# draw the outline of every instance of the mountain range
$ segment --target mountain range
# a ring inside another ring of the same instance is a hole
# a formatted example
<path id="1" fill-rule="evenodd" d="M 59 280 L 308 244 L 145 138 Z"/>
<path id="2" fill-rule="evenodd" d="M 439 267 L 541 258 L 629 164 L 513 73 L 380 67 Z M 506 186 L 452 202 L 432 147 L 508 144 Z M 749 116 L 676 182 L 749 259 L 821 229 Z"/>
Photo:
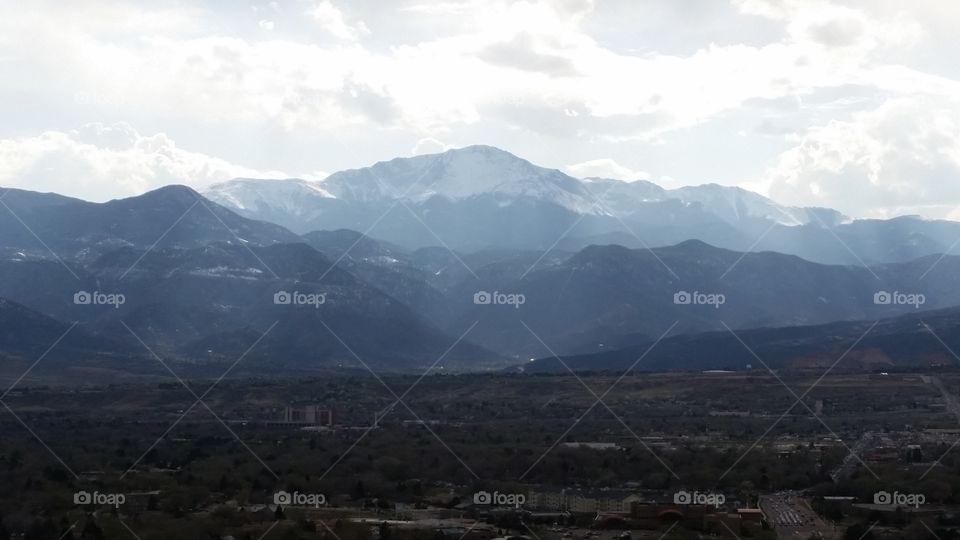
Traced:
<path id="1" fill-rule="evenodd" d="M 439 245 L 466 252 L 490 249 L 545 250 L 555 246 L 572 252 L 594 244 L 618 244 L 627 247 L 660 247 L 695 239 L 736 251 L 776 251 L 827 264 L 877 264 L 899 262 L 955 250 L 960 233 L 960 223 L 908 217 L 886 220 L 854 220 L 832 209 L 789 207 L 743 189 L 712 184 L 668 190 L 644 180 L 630 182 L 599 178 L 576 179 L 558 170 L 540 167 L 507 152 L 488 146 L 472 146 L 436 154 L 394 159 L 368 167 L 334 173 L 322 181 L 237 179 L 209 187 L 204 196 L 248 218 L 278 223 L 299 234 L 320 230 L 350 229 L 411 249 Z"/>
<path id="2" fill-rule="evenodd" d="M 928 310 L 942 340 L 952 344 L 960 333 L 953 306 L 960 306 L 960 258 L 949 253 L 960 235 L 960 223 L 906 217 L 889 220 L 852 220 L 830 209 L 788 207 L 742 189 L 710 185 L 667 190 L 649 182 L 571 177 L 559 171 L 542 168 L 496 148 L 479 146 L 379 163 L 367 168 L 335 173 L 323 181 L 239 179 L 214 186 L 202 194 L 183 186 L 169 186 L 139 196 L 97 204 L 62 196 L 14 189 L 0 189 L 0 357 L 7 366 L 26 366 L 51 346 L 50 363 L 87 371 L 156 373 L 158 356 L 186 369 L 219 369 L 239 360 L 238 372 L 275 374 L 336 369 L 419 372 L 505 369 L 520 365 L 530 371 L 556 369 L 555 354 L 581 369 L 620 369 L 643 348 L 666 335 L 646 366 L 650 369 L 703 369 L 750 364 L 730 340 L 734 331 L 783 366 L 815 365 L 874 319 L 888 338 L 857 358 L 913 365 L 953 362 L 921 331 L 922 354 L 907 355 L 892 345 L 898 336 L 913 340 Z"/>

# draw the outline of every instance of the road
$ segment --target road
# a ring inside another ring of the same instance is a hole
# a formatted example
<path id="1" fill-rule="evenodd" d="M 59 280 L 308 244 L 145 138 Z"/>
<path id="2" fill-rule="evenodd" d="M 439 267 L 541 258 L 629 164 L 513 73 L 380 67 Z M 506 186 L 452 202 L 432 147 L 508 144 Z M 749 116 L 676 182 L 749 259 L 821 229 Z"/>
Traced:
<path id="1" fill-rule="evenodd" d="M 825 539 L 839 538 L 838 533 L 834 528 L 826 523 L 812 510 L 807 501 L 796 492 L 785 491 L 762 496 L 760 504 L 770 524 L 775 530 L 779 539 L 783 540 L 792 539 L 806 540 L 812 535 L 819 535 Z"/>

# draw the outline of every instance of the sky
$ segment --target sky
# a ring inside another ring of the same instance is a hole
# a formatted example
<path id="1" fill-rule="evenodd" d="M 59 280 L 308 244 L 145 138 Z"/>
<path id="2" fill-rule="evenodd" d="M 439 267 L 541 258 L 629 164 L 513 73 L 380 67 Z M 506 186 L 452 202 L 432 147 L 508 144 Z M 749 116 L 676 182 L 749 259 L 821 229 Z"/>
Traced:
<path id="1" fill-rule="evenodd" d="M 0 0 L 0 185 L 65 194 L 95 201 L 136 195 L 173 182 L 202 188 L 235 177 L 322 179 L 330 173 L 389 159 L 484 143 L 573 175 L 650 180 L 668 188 L 713 182 L 744 187 L 790 205 L 831 207 L 857 218 L 911 214 L 960 220 L 960 62 L 956 62 L 956 34 L 960 27 L 960 3 L 941 0 L 475 0 L 102 1 L 62 2 Z"/>

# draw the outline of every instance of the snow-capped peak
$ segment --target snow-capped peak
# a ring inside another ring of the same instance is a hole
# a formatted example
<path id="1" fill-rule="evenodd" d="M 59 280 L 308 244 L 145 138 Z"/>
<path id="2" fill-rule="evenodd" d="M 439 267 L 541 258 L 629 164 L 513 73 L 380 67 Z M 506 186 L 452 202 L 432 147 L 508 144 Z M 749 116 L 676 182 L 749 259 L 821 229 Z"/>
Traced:
<path id="1" fill-rule="evenodd" d="M 312 199 L 329 199 L 335 197 L 318 183 L 300 179 L 268 180 L 239 178 L 210 186 L 204 193 L 205 197 L 222 205 L 239 210 L 251 212 L 269 210 L 286 212 L 298 216 L 311 213 Z"/>

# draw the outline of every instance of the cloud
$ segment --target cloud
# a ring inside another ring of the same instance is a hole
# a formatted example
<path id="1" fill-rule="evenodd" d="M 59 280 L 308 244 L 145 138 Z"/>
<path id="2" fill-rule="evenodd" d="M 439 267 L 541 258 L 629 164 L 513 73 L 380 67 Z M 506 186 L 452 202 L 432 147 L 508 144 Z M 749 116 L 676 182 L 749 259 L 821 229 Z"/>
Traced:
<path id="1" fill-rule="evenodd" d="M 731 184 L 758 181 L 773 160 L 779 172 L 761 178 L 783 196 L 843 206 L 854 202 L 813 195 L 813 186 L 791 187 L 790 170 L 811 171 L 809 165 L 795 166 L 779 153 L 808 139 L 797 160 L 813 157 L 812 141 L 840 137 L 842 123 L 861 126 L 883 100 L 927 99 L 949 109 L 945 97 L 960 94 L 956 62 L 951 62 L 960 7 L 937 0 L 858 2 L 851 0 L 771 0 L 607 2 L 588 0 L 399 0 L 387 3 L 303 0 L 288 4 L 174 3 L 131 6 L 105 0 L 61 4 L 39 0 L 28 10 L 0 7 L 0 108 L 5 136 L 23 152 L 32 144 L 65 145 L 57 155 L 114 154 L 125 134 L 102 134 L 119 140 L 88 143 L 74 127 L 85 123 L 126 121 L 181 141 L 214 141 L 224 164 L 246 161 L 302 170 L 356 167 L 405 152 L 421 140 L 470 141 L 510 147 L 525 156 L 540 156 L 544 138 L 561 160 L 547 166 L 589 163 L 596 156 L 627 156 L 631 145 L 646 144 L 644 166 L 696 184 L 708 180 Z M 151 183 L 134 168 L 134 180 L 113 181 L 117 195 Z M 330 147 L 331 138 L 358 150 L 348 161 Z M 99 177 L 93 161 L 76 158 L 86 176 Z M 834 193 L 827 179 L 819 179 L 821 193 Z M 889 207 L 891 201 L 877 201 L 863 208 Z M 709 11 L 693 12 L 695 6 L 710 3 Z M 611 164 L 607 164 L 608 173 L 626 175 Z M 731 151 L 731 140 L 749 151 Z"/>
<path id="2" fill-rule="evenodd" d="M 614 160 L 610 158 L 601 158 L 570 165 L 565 168 L 566 172 L 573 176 L 580 178 L 586 178 L 593 177 L 617 179 L 626 181 L 641 180 L 649 180 L 652 176 L 645 171 L 633 170 L 618 163 Z"/>
<path id="3" fill-rule="evenodd" d="M 50 88 L 70 87 L 93 88 L 105 95 L 124 95 L 124 110 L 141 111 L 148 106 L 161 115 L 179 114 L 201 122 L 272 123 L 289 130 L 332 129 L 358 125 L 407 129 L 420 137 L 486 122 L 485 112 L 526 108 L 527 115 L 495 115 L 495 119 L 525 129 L 543 117 L 568 137 L 612 141 L 651 140 L 669 132 L 700 125 L 756 99 L 778 99 L 845 84 L 863 83 L 868 71 L 878 67 L 869 56 L 877 47 L 903 42 L 895 36 L 909 34 L 909 19 L 880 19 L 857 10 L 813 2 L 805 9 L 795 2 L 751 1 L 779 14 L 787 32 L 782 40 L 761 46 L 706 44 L 685 57 L 652 52 L 638 56 L 610 46 L 586 31 L 584 25 L 599 7 L 586 0 L 508 2 L 500 0 L 429 4 L 441 11 L 460 10 L 431 24 L 442 25 L 446 17 L 470 23 L 466 28 L 410 43 L 384 36 L 390 47 L 371 47 L 359 39 L 371 33 L 365 23 L 328 0 L 310 2 L 308 11 L 313 22 L 342 42 L 326 43 L 273 32 L 270 39 L 252 39 L 241 33 L 199 32 L 187 36 L 163 26 L 131 43 L 112 41 L 108 32 L 44 32 L 44 42 L 59 54 L 34 53 L 32 64 Z M 415 3 L 387 13 L 382 17 L 419 17 Z M 23 30 L 0 23 L 0 31 L 9 30 L 12 39 L 30 39 Z M 901 85 L 916 84 L 917 74 L 900 73 Z M 210 13 L 192 24 L 215 24 Z M 277 12 L 267 22 L 287 27 Z M 66 12 L 44 24 L 52 25 L 71 15 Z"/>
<path id="4" fill-rule="evenodd" d="M 454 147 L 434 138 L 429 137 L 420 139 L 411 150 L 412 155 L 434 154 L 443 152 Z"/>
<path id="5" fill-rule="evenodd" d="M 110 198 L 136 195 L 168 184 L 187 184 L 199 189 L 216 182 L 238 177 L 285 178 L 291 176 L 281 172 L 255 170 L 203 154 L 182 149 L 163 133 L 143 136 L 126 123 L 109 124 L 89 124 L 68 132 L 49 131 L 36 136 L 0 140 L 0 185 L 38 191 L 49 191 L 94 201 L 102 201 Z"/>
<path id="6" fill-rule="evenodd" d="M 578 73 L 571 59 L 562 55 L 538 52 L 538 47 L 534 37 L 527 33 L 520 33 L 509 40 L 487 46 L 477 55 L 482 59 L 492 64 L 528 71 L 537 72 L 552 76 L 574 76 Z"/>
<path id="7" fill-rule="evenodd" d="M 903 214 L 918 214 L 935 217 L 956 217 L 956 209 L 960 204 L 960 104 L 955 98 L 916 96 L 889 99 L 876 109 L 855 114 L 849 120 L 835 121 L 808 129 L 795 141 L 795 145 L 780 156 L 766 176 L 769 193 L 775 200 L 785 200 L 805 205 L 834 206 L 851 215 L 885 217 Z"/>
<path id="8" fill-rule="evenodd" d="M 329 0 L 323 0 L 318 2 L 309 9 L 307 13 L 315 20 L 319 27 L 336 37 L 343 40 L 356 40 L 371 33 L 370 30 L 363 21 L 359 20 L 353 23 L 349 23 L 344 13 Z"/>

